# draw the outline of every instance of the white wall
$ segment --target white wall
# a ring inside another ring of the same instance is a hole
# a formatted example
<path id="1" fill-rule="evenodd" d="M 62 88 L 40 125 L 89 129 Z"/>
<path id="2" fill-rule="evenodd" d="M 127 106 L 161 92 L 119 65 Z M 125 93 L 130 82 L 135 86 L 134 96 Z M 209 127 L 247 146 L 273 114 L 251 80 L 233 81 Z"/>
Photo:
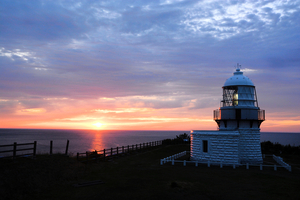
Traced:
<path id="1" fill-rule="evenodd" d="M 262 163 L 262 158 L 260 142 L 260 134 L 259 129 L 240 129 L 237 131 L 195 131 L 191 132 L 191 160 L 196 160 L 204 162 L 210 161 L 212 163 L 234 164 L 245 163 L 253 164 L 257 163 Z M 208 152 L 203 152 L 203 148 L 202 143 L 203 139 L 208 141 Z"/>

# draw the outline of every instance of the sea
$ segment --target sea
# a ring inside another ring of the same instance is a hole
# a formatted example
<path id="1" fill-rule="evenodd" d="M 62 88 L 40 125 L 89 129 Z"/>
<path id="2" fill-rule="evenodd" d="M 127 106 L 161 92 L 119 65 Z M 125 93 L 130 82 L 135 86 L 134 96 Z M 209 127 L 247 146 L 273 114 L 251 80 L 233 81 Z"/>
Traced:
<path id="1" fill-rule="evenodd" d="M 69 130 L 47 129 L 0 129 L 0 146 L 3 145 L 13 144 L 15 141 L 19 144 L 24 143 L 31 143 L 37 140 L 37 154 L 50 153 L 50 141 L 52 141 L 53 153 L 64 153 L 66 149 L 67 140 L 69 140 L 68 152 L 74 155 L 88 151 L 100 150 L 131 145 L 140 144 L 167 139 L 172 139 L 181 134 L 185 133 L 189 134 L 190 131 L 150 131 L 141 130 L 143 131 L 131 130 Z M 278 143 L 283 145 L 300 146 L 300 133 L 269 132 L 261 132 L 261 142 L 270 141 L 274 143 Z M 0 147 L 0 151 L 5 150 Z M 11 146 L 6 148 L 12 148 Z M 0 157 L 4 155 L 0 155 Z"/>

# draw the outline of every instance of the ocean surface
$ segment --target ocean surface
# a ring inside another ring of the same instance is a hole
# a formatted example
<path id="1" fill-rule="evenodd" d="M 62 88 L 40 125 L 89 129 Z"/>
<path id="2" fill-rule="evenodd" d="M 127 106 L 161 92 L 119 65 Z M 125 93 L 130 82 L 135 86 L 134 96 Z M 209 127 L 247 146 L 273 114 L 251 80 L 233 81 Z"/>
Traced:
<path id="1" fill-rule="evenodd" d="M 64 153 L 66 148 L 67 140 L 69 140 L 69 152 L 75 155 L 77 152 L 82 153 L 88 151 L 105 149 L 137 144 L 144 143 L 166 139 L 172 139 L 181 134 L 185 133 L 189 134 L 191 131 L 133 131 L 125 130 L 127 131 L 117 130 L 62 130 L 40 129 L 0 129 L 0 145 L 13 144 L 14 142 L 21 143 L 32 143 L 33 141 L 37 141 L 37 152 L 38 154 L 50 152 L 50 141 L 53 140 L 53 153 Z M 290 133 L 268 132 L 261 132 L 261 142 L 266 141 L 276 142 L 285 145 L 300 146 L 300 133 Z M 4 150 L 3 147 L 0 151 Z"/>

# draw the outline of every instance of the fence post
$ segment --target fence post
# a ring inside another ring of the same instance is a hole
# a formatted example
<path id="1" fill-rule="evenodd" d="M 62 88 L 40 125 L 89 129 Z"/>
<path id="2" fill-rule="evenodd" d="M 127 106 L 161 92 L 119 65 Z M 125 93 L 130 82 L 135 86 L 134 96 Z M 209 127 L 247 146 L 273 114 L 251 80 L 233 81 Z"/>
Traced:
<path id="1" fill-rule="evenodd" d="M 67 142 L 65 154 L 67 156 L 68 153 L 69 141 L 68 139 Z"/>
<path id="2" fill-rule="evenodd" d="M 260 170 L 263 170 L 263 167 L 261 163 L 260 166 Z"/>
<path id="3" fill-rule="evenodd" d="M 274 165 L 274 171 L 277 171 L 277 167 L 278 166 Z"/>
<path id="4" fill-rule="evenodd" d="M 220 168 L 223 168 L 223 164 L 221 162 L 220 164 Z"/>
<path id="5" fill-rule="evenodd" d="M 186 160 L 184 160 L 183 165 L 184 166 L 186 166 Z"/>
<path id="6" fill-rule="evenodd" d="M 174 157 L 172 160 L 172 165 L 174 165 Z"/>
<path id="7" fill-rule="evenodd" d="M 234 163 L 233 165 L 233 169 L 237 168 L 236 167 Z"/>
<path id="8" fill-rule="evenodd" d="M 249 163 L 246 164 L 246 169 L 249 169 Z"/>
<path id="9" fill-rule="evenodd" d="M 100 158 L 100 154 L 98 157 L 98 152 L 99 151 L 95 150 L 96 157 L 96 161 L 98 164 L 98 159 Z"/>
<path id="10" fill-rule="evenodd" d="M 105 161 L 106 154 L 105 153 L 105 149 L 103 149 L 103 158 Z"/>
<path id="11" fill-rule="evenodd" d="M 117 156 L 119 154 L 118 147 L 117 148 Z"/>
<path id="12" fill-rule="evenodd" d="M 129 154 L 129 150 L 130 148 L 128 144 L 127 151 Z"/>
<path id="13" fill-rule="evenodd" d="M 18 142 L 14 142 L 13 151 L 13 159 L 15 159 L 16 155 L 17 143 Z"/>
<path id="14" fill-rule="evenodd" d="M 111 148 L 111 158 L 113 155 L 113 148 Z"/>
<path id="15" fill-rule="evenodd" d="M 35 158 L 36 154 L 37 141 L 34 141 L 34 144 L 33 155 Z"/>
<path id="16" fill-rule="evenodd" d="M 195 164 L 196 167 L 198 167 L 198 161 L 196 161 Z"/>
<path id="17" fill-rule="evenodd" d="M 207 164 L 209 168 L 210 166 L 210 162 L 208 160 Z"/>
<path id="18" fill-rule="evenodd" d="M 88 151 L 86 151 L 86 161 L 88 161 L 88 156 L 89 158 L 88 154 Z"/>
<path id="19" fill-rule="evenodd" d="M 51 139 L 50 144 L 50 155 L 52 155 L 52 153 L 53 141 Z"/>

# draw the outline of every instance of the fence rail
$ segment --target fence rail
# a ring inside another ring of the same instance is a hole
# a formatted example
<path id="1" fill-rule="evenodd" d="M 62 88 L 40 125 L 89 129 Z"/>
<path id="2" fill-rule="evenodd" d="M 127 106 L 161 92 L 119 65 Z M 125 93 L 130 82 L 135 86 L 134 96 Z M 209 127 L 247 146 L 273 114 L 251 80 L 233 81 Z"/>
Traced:
<path id="1" fill-rule="evenodd" d="M 273 155 L 273 159 L 279 164 L 281 165 L 289 171 L 291 172 L 291 170 L 292 170 L 290 165 L 284 162 L 282 158 L 278 156 Z"/>
<path id="2" fill-rule="evenodd" d="M 36 156 L 36 152 L 37 142 L 35 141 L 32 143 L 23 143 L 19 144 L 16 142 L 12 143 L 14 144 L 4 145 L 0 145 L 0 149 L 11 147 L 13 149 L 5 150 L 0 151 L 0 155 L 3 154 L 12 153 L 12 155 L 6 156 L 8 155 L 0 156 L 0 158 L 11 158 L 15 159 L 17 157 L 26 156 L 30 156 L 34 157 Z M 21 146 L 33 146 L 31 147 L 21 148 L 17 148 Z M 17 152 L 22 152 L 22 154 L 17 154 Z M 28 151 L 33 151 L 30 153 L 28 153 Z"/>
<path id="3" fill-rule="evenodd" d="M 273 156 L 274 160 L 280 165 L 273 165 L 253 164 L 245 163 L 247 164 L 228 163 L 216 163 L 207 161 L 203 162 L 199 161 L 195 161 L 179 160 L 175 160 L 181 157 L 185 156 L 191 152 L 187 151 L 184 151 L 177 154 L 164 158 L 160 160 L 160 165 L 170 162 L 171 162 L 173 166 L 176 163 L 183 163 L 183 166 L 186 166 L 187 163 L 194 163 L 197 168 L 198 164 L 207 164 L 208 168 L 209 167 L 212 165 L 219 165 L 222 169 L 224 165 L 228 166 L 232 166 L 234 170 L 237 166 L 246 166 L 246 169 L 249 169 L 250 166 L 253 166 L 260 167 L 260 170 L 263 170 L 263 167 L 273 167 L 276 172 L 277 170 L 277 168 L 281 167 L 286 169 L 291 172 L 291 166 L 284 162 L 281 157 L 278 157 L 274 155 Z"/>
<path id="4" fill-rule="evenodd" d="M 103 160 L 117 156 L 127 154 L 145 149 L 154 147 L 159 146 L 161 146 L 163 142 L 162 141 L 156 141 L 131 145 L 107 149 L 91 151 L 87 151 L 84 153 L 77 153 L 77 159 L 78 161 L 87 162 L 94 160 L 94 161 Z"/>

